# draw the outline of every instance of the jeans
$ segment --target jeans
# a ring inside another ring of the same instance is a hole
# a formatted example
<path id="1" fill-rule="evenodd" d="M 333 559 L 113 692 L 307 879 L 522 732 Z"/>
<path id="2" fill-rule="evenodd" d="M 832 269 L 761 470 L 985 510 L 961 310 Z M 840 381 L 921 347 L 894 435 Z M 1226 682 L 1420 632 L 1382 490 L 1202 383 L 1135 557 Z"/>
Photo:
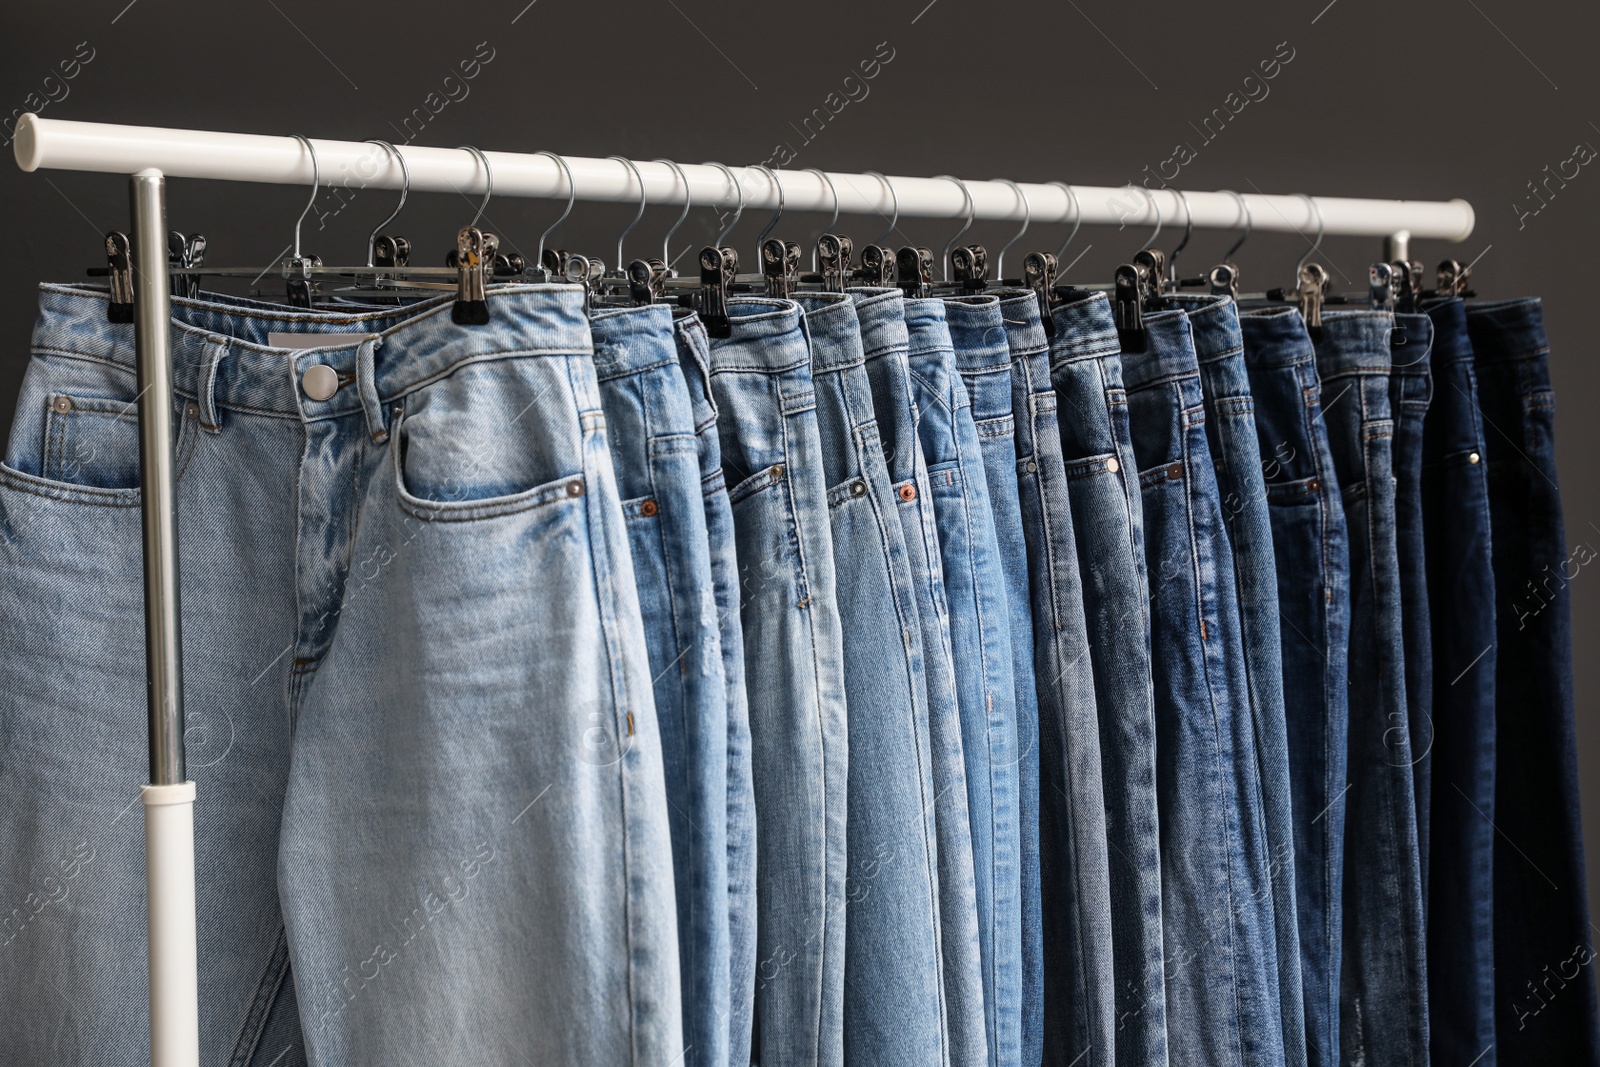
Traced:
<path id="1" fill-rule="evenodd" d="M 1395 482 L 1392 472 L 1393 421 L 1389 393 L 1393 315 L 1378 311 L 1326 311 L 1315 345 L 1322 386 L 1322 408 L 1344 504 L 1350 547 L 1349 725 L 1340 1036 L 1345 1062 L 1423 1066 L 1428 1060 L 1424 934 L 1412 777 L 1413 754 L 1405 699 L 1401 596 L 1395 529 Z"/>
<path id="2" fill-rule="evenodd" d="M 1428 314 L 1397 314 L 1391 346 L 1390 404 L 1394 425 L 1392 444 L 1395 491 L 1395 538 L 1399 569 L 1406 703 L 1412 753 L 1412 772 L 1419 864 L 1425 915 L 1429 889 L 1429 841 L 1430 779 L 1434 734 L 1432 706 L 1432 646 L 1421 482 L 1424 444 L 1424 421 L 1431 397 L 1430 352 L 1434 342 L 1433 324 Z"/>
<path id="3" fill-rule="evenodd" d="M 1036 299 L 1031 291 L 999 290 L 1000 305 L 1012 359 L 1012 406 L 1017 415 L 1017 478 L 1031 578 L 1036 673 L 1039 680 L 1039 877 L 1044 890 L 1041 933 L 1043 948 L 1043 1061 L 1048 1065 L 1114 1061 L 1115 1009 L 1108 853 L 1098 725 L 1081 581 L 1045 334 Z M 1028 1035 L 1025 985 L 1024 1036 Z"/>
<path id="4" fill-rule="evenodd" d="M 909 338 L 904 296 L 897 288 L 851 288 L 859 318 L 868 380 L 905 542 L 921 629 L 932 758 L 933 809 L 937 834 L 939 920 L 950 1059 L 955 1064 L 984 1064 L 988 1059 L 973 851 L 961 721 L 957 700 L 948 606 L 928 472 L 919 444 L 918 411 L 913 395 L 909 367 Z"/>
<path id="5" fill-rule="evenodd" d="M 941 960 L 934 791 L 922 642 L 912 571 L 888 471 L 864 361 L 861 325 L 852 298 L 842 294 L 807 294 L 800 297 L 809 342 L 838 593 L 842 624 L 851 763 L 848 794 L 844 1043 L 846 1062 L 915 1065 L 950 1064 Z"/>
<path id="6" fill-rule="evenodd" d="M 1430 656 L 1443 681 L 1434 693 L 1429 868 L 1426 886 L 1430 1051 L 1434 1064 L 1478 1062 L 1476 1067 L 1495 1067 L 1497 1062 L 1494 994 L 1495 702 L 1495 584 L 1492 564 L 1487 449 L 1464 303 L 1454 298 L 1428 304 L 1434 339 L 1430 361 L 1434 390 L 1423 424 L 1421 491 L 1432 643 Z"/>
<path id="7" fill-rule="evenodd" d="M 1260 444 L 1236 303 L 1224 297 L 1178 295 L 1171 298 L 1189 317 L 1200 372 L 1208 441 L 1232 557 L 1243 643 L 1245 669 L 1266 839 L 1285 1062 L 1292 1067 L 1304 1067 L 1307 1061 L 1294 860 L 1294 828 L 1284 696 L 1277 579 L 1272 530 Z"/>
<path id="8" fill-rule="evenodd" d="M 1553 444 L 1554 404 L 1540 301 L 1522 300 L 1467 305 L 1467 320 L 1486 431 L 1496 607 L 1496 748 L 1493 966 L 1496 977 L 1496 1036 L 1501 1063 L 1594 1063 L 1600 1056 L 1591 932 L 1579 816 L 1572 695 L 1569 583 L 1595 556 L 1592 538 L 1569 550 L 1565 543 Z"/>
<path id="9" fill-rule="evenodd" d="M 689 393 L 679 363 L 670 307 L 652 306 L 594 311 L 590 320 L 599 393 L 624 514 L 641 610 L 666 778 L 667 813 L 673 852 L 686 1064 L 722 1067 L 728 1062 L 729 966 L 727 704 L 701 479 L 699 447 Z"/>
<path id="10" fill-rule="evenodd" d="M 841 1067 L 843 1060 L 848 745 L 841 622 L 836 598 L 834 556 L 809 346 L 800 309 L 790 301 L 740 298 L 730 301 L 731 336 L 711 341 L 712 394 L 717 406 L 721 456 L 735 527 L 755 784 L 758 908 L 755 1045 L 761 1065 Z"/>
<path id="11" fill-rule="evenodd" d="M 1346 661 L 1350 626 L 1349 552 L 1345 519 L 1320 400 L 1320 385 L 1312 343 L 1300 313 L 1291 307 L 1241 311 L 1239 319 L 1274 550 L 1286 731 L 1289 756 L 1296 892 L 1307 1058 L 1312 1067 L 1339 1065 L 1339 998 L 1342 951 L 1342 900 L 1348 718 Z"/>
<path id="12" fill-rule="evenodd" d="M 951 334 L 956 366 L 966 387 L 979 439 L 1009 615 L 1015 691 L 1018 799 L 1019 945 L 1014 976 L 999 970 L 997 988 L 1004 990 L 1009 980 L 1018 991 L 1015 1017 L 997 993 L 997 1043 L 1003 1051 L 1008 1030 L 1018 1035 L 1019 1061 L 1029 1067 L 1042 1062 L 1043 1004 L 1039 845 L 1038 710 L 1027 550 L 1017 478 L 1018 462 L 1013 411 L 1009 346 L 999 301 L 993 297 L 945 299 L 946 321 Z M 1001 948 L 997 948 L 997 969 L 1001 964 Z"/>
<path id="13" fill-rule="evenodd" d="M 1062 411 L 1060 433 L 1085 606 L 1098 709 L 1110 872 L 1112 937 L 1114 955 L 1117 1063 L 1123 1067 L 1160 1067 L 1168 1060 L 1154 713 L 1150 653 L 1149 594 L 1143 547 L 1142 516 L 1118 340 L 1107 295 L 1083 292 L 1052 312 L 1055 331 L 1050 350 L 1052 382 Z"/>
<path id="14" fill-rule="evenodd" d="M 727 727 L 727 864 L 730 983 L 728 1063 L 750 1064 L 757 950 L 756 899 L 757 856 L 755 799 L 751 763 L 751 735 L 745 678 L 739 580 L 733 519 L 723 474 L 717 426 L 717 410 L 711 393 L 709 340 L 702 323 L 695 315 L 675 316 L 674 325 L 680 365 L 689 394 L 699 454 L 702 493 L 726 697 Z"/>
<path id="15" fill-rule="evenodd" d="M 514 1049 L 538 1061 L 660 1063 L 682 1051 L 673 891 L 661 757 L 634 583 L 579 293 L 566 288 L 515 286 L 495 291 L 491 325 L 467 331 L 448 320 L 449 298 L 376 314 L 309 312 L 173 301 L 177 494 L 183 544 L 189 768 L 208 816 L 196 821 L 203 1062 L 298 1062 L 295 1004 L 312 1064 L 501 1061 Z M 1 710 L 6 898 L 41 901 L 0 959 L 0 987 L 14 1007 L 0 1022 L 0 1044 L 17 1063 L 134 1063 L 147 1048 L 142 837 L 129 805 L 146 773 L 138 471 L 132 327 L 107 325 L 104 292 L 47 286 L 0 487 L 8 642 Z M 267 346 L 269 331 L 332 332 L 330 347 L 295 351 Z M 303 371 L 320 363 L 340 375 L 332 398 L 316 401 L 299 387 Z M 53 986 L 68 992 L 38 1000 L 24 991 Z"/>
<path id="16" fill-rule="evenodd" d="M 1150 586 L 1164 925 L 1167 956 L 1167 998 L 1169 1058 L 1173 1064 L 1276 1064 L 1284 1061 L 1268 849 L 1262 814 L 1234 569 L 1208 446 L 1200 373 L 1188 318 L 1179 310 L 1145 313 L 1145 351 L 1122 353 L 1134 455 L 1141 484 L 1144 537 Z"/>

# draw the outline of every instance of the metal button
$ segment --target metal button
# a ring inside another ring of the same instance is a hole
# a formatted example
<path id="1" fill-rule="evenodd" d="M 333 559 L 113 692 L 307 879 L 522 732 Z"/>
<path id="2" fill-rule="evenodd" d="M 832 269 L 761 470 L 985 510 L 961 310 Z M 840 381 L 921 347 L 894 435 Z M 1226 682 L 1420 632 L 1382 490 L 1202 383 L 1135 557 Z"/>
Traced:
<path id="1" fill-rule="evenodd" d="M 576 480 L 568 483 L 566 488 L 567 494 L 571 497 L 576 497 L 582 495 L 584 491 L 584 487 L 582 482 Z"/>
<path id="2" fill-rule="evenodd" d="M 866 494 L 867 488 L 864 481 L 857 480 L 851 484 L 850 489 L 852 495 L 859 497 Z"/>
<path id="3" fill-rule="evenodd" d="M 1474 464 L 1478 464 L 1481 460 L 1480 453 L 1474 452 L 1469 455 L 1469 463 Z"/>
<path id="4" fill-rule="evenodd" d="M 651 499 L 643 502 L 640 507 L 641 514 L 645 517 L 653 517 L 657 515 L 658 511 L 658 505 L 655 500 Z"/>
<path id="5" fill-rule="evenodd" d="M 1025 463 L 1025 468 L 1027 472 L 1032 473 L 1037 471 L 1037 465 L 1035 461 L 1030 460 Z"/>
<path id="6" fill-rule="evenodd" d="M 1107 460 L 1105 469 L 1111 473 L 1117 473 L 1120 469 L 1120 465 L 1116 457 L 1111 457 Z"/>
<path id="7" fill-rule="evenodd" d="M 334 396 L 339 387 L 339 379 L 334 369 L 326 365 L 316 364 L 306 369 L 302 376 L 302 387 L 308 398 L 317 401 L 325 401 Z"/>
<path id="8" fill-rule="evenodd" d="M 193 402 L 188 402 L 185 407 L 185 417 L 190 420 L 197 420 L 200 414 L 199 405 Z"/>
<path id="9" fill-rule="evenodd" d="M 73 407 L 73 403 L 70 397 L 66 396 L 58 396 L 52 403 L 53 410 L 59 413 L 66 413 L 71 411 Z"/>

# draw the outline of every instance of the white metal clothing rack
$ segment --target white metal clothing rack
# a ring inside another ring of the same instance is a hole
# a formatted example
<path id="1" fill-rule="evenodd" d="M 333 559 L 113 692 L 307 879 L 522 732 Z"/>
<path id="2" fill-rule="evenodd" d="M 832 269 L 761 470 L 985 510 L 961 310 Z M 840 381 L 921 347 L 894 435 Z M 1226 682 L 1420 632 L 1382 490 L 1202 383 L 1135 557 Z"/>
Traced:
<path id="1" fill-rule="evenodd" d="M 55 169 L 130 175 L 132 219 L 146 619 L 150 784 L 141 789 L 146 818 L 151 1046 L 152 1067 L 199 1067 L 193 823 L 194 786 L 185 773 L 175 498 L 173 483 L 169 274 L 140 266 L 167 263 L 164 177 L 309 185 L 317 171 L 328 186 L 467 193 L 488 192 L 488 174 L 475 150 L 403 146 L 404 168 L 375 143 L 302 139 L 43 119 L 28 113 L 15 124 L 15 156 L 22 170 Z M 1080 186 L 979 181 L 738 168 L 563 156 L 572 182 L 550 155 L 486 152 L 495 195 L 646 203 L 771 209 L 910 217 L 1142 225 L 1191 217 L 1195 228 L 1237 228 L 1248 222 L 1255 230 L 1383 237 L 1402 247 L 1410 237 L 1463 241 L 1473 231 L 1474 209 L 1462 199 L 1440 202 L 1225 193 Z"/>

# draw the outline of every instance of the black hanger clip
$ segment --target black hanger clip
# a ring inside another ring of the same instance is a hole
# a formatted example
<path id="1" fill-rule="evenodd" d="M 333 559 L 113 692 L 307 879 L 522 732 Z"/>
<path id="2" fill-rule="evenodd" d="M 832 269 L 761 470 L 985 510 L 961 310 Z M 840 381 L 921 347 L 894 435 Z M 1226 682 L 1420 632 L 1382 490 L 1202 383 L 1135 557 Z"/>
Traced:
<path id="1" fill-rule="evenodd" d="M 850 282 L 851 266 L 853 255 L 853 245 L 850 239 L 843 235 L 829 232 L 822 234 L 817 243 L 818 258 L 822 276 L 822 287 L 825 292 L 843 293 Z"/>
<path id="2" fill-rule="evenodd" d="M 1052 314 L 1054 280 L 1059 267 L 1058 258 L 1051 252 L 1035 252 L 1025 255 L 1023 263 L 1024 283 L 1034 294 L 1038 304 L 1042 322 L 1047 336 L 1053 337 L 1055 332 Z"/>
<path id="3" fill-rule="evenodd" d="M 627 279 L 630 297 L 636 306 L 642 306 L 650 304 L 661 298 L 665 291 L 665 279 L 668 275 L 668 270 L 664 262 L 659 259 L 642 260 L 638 259 L 631 262 L 627 269 Z"/>
<path id="4" fill-rule="evenodd" d="M 951 251 L 951 268 L 953 276 L 963 295 L 971 295 L 982 291 L 986 287 L 989 265 L 987 251 L 983 245 L 960 246 Z"/>
<path id="5" fill-rule="evenodd" d="M 859 284 L 870 287 L 892 287 L 896 285 L 897 277 L 897 263 L 895 254 L 886 247 L 870 243 L 861 250 L 860 267 L 856 274 Z"/>
<path id="6" fill-rule="evenodd" d="M 1146 248 L 1135 254 L 1133 264 L 1139 276 L 1139 287 L 1144 310 L 1160 310 L 1164 305 L 1162 296 L 1167 280 L 1167 259 L 1164 253 L 1156 248 Z"/>
<path id="7" fill-rule="evenodd" d="M 1371 307 L 1376 310 L 1394 311 L 1395 307 L 1395 270 L 1389 263 L 1378 262 L 1371 265 L 1369 269 L 1369 291 Z"/>
<path id="8" fill-rule="evenodd" d="M 287 303 L 292 307 L 309 309 L 314 307 L 314 300 L 318 290 L 318 284 L 312 279 L 311 270 L 323 266 L 320 257 L 315 255 L 291 256 L 284 262 L 283 271 L 286 282 Z"/>
<path id="9" fill-rule="evenodd" d="M 787 298 L 792 292 L 799 266 L 801 251 L 797 244 L 774 238 L 763 241 L 761 248 L 762 258 L 762 272 L 765 278 L 767 295 L 779 298 Z"/>
<path id="10" fill-rule="evenodd" d="M 1322 324 L 1322 310 L 1325 296 L 1329 283 L 1329 277 L 1320 264 L 1308 263 L 1301 268 L 1299 274 L 1299 285 L 1293 298 L 1299 308 L 1308 330 L 1320 331 Z"/>
<path id="11" fill-rule="evenodd" d="M 1234 265 L 1226 262 L 1214 267 L 1209 271 L 1206 280 L 1209 284 L 1210 292 L 1212 296 L 1227 296 L 1237 301 L 1240 276 L 1240 270 Z"/>
<path id="12" fill-rule="evenodd" d="M 193 234 L 186 237 L 178 231 L 168 231 L 168 266 L 174 269 L 194 268 L 203 265 L 207 242 L 203 234 Z M 183 274 L 172 274 L 170 278 L 170 294 L 174 296 L 194 298 L 198 295 L 200 287 L 199 275 Z"/>
<path id="13" fill-rule="evenodd" d="M 731 322 L 728 311 L 728 284 L 738 274 L 738 257 L 734 248 L 709 246 L 703 247 L 699 255 L 700 273 L 700 296 L 699 315 L 710 338 L 725 338 L 731 336 Z"/>
<path id="14" fill-rule="evenodd" d="M 896 267 L 897 283 L 907 297 L 914 298 L 928 296 L 932 288 L 934 259 L 932 251 L 925 247 L 906 246 L 901 248 L 896 255 Z"/>
<path id="15" fill-rule="evenodd" d="M 1115 269 L 1112 296 L 1114 318 L 1121 345 L 1125 351 L 1142 352 L 1145 347 L 1145 331 L 1143 321 L 1143 284 L 1139 268 L 1133 264 L 1123 264 Z"/>
<path id="16" fill-rule="evenodd" d="M 391 270 L 407 267 L 412 244 L 403 236 L 378 235 L 373 242 L 373 261 L 376 268 Z"/>
<path id="17" fill-rule="evenodd" d="M 111 231 L 106 234 L 104 243 L 108 262 L 108 275 L 110 283 L 110 301 L 108 306 L 107 321 L 113 323 L 134 323 L 133 265 L 130 241 L 126 234 L 119 231 Z"/>
<path id="18" fill-rule="evenodd" d="M 452 321 L 461 325 L 486 325 L 489 321 L 487 302 L 487 275 L 498 252 L 498 236 L 469 226 L 459 230 L 452 264 L 458 271 L 458 294 L 452 309 Z"/>
<path id="19" fill-rule="evenodd" d="M 1477 295 L 1468 287 L 1471 267 L 1453 259 L 1447 259 L 1440 262 L 1437 269 L 1437 282 L 1436 295 L 1440 297 L 1471 297 Z"/>

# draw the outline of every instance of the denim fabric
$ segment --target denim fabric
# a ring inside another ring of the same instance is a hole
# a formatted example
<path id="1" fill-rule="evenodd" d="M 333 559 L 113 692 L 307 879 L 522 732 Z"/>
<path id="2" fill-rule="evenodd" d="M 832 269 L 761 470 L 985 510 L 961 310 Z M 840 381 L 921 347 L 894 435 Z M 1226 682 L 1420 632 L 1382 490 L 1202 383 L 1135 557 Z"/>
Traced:
<path id="1" fill-rule="evenodd" d="M 1495 591 L 1492 565 L 1487 452 L 1464 302 L 1451 299 L 1429 303 L 1434 339 L 1430 360 L 1434 391 L 1423 425 L 1422 508 L 1432 640 L 1431 657 L 1442 681 L 1434 693 L 1429 866 L 1426 895 L 1431 1063 L 1495 1067 L 1493 864 L 1495 839 Z"/>
<path id="2" fill-rule="evenodd" d="M 1050 351 L 1052 381 L 1061 407 L 1060 433 L 1079 560 L 1098 707 L 1109 860 L 1114 953 L 1117 1063 L 1123 1067 L 1161 1067 L 1168 1059 L 1161 895 L 1160 843 L 1156 775 L 1156 743 L 1150 655 L 1149 595 L 1143 547 L 1142 516 L 1117 336 L 1107 295 L 1082 293 L 1052 312 L 1055 332 Z"/>
<path id="3" fill-rule="evenodd" d="M 873 405 L 906 545 L 922 638 L 932 758 L 933 806 L 937 836 L 940 932 L 950 1059 L 955 1064 L 983 1064 L 988 1058 L 973 851 L 961 721 L 957 700 L 948 608 L 928 473 L 919 445 L 918 412 L 912 393 L 908 362 L 909 340 L 904 297 L 898 289 L 854 288 L 849 292 L 856 305 Z"/>
<path id="4" fill-rule="evenodd" d="M 1245 666 L 1266 840 L 1285 1061 L 1289 1067 L 1304 1067 L 1307 1061 L 1294 860 L 1294 831 L 1284 699 L 1276 565 L 1262 458 L 1236 303 L 1224 297 L 1178 295 L 1171 300 L 1188 314 L 1199 366 L 1209 446 L 1232 557 L 1243 640 Z"/>
<path id="5" fill-rule="evenodd" d="M 280 1019 L 289 957 L 311 1064 L 501 1061 L 512 1047 L 546 1062 L 666 1062 L 682 1052 L 674 907 L 662 767 L 638 606 L 579 292 L 532 286 L 498 290 L 490 326 L 468 331 L 449 322 L 447 299 L 375 315 L 254 311 L 176 299 L 173 313 L 179 512 L 183 542 L 190 771 L 208 816 L 196 820 L 204 1062 L 292 1062 L 299 1050 L 259 1045 L 264 1021 Z M 10 642 L 3 691 L 6 896 L 46 902 L 0 958 L 0 985 L 13 1006 L 41 982 L 69 992 L 5 1014 L 0 1045 L 18 1063 L 136 1063 L 147 1049 L 142 838 L 129 804 L 145 774 L 141 582 L 132 327 L 107 325 L 104 293 L 47 286 L 0 489 Z M 330 400 L 313 401 L 297 385 L 312 364 L 333 366 L 342 385 Z M 268 331 L 337 333 L 325 349 L 268 348 Z"/>
<path id="6" fill-rule="evenodd" d="M 980 953 L 981 982 L 988 1062 L 993 1067 L 1017 1067 L 1020 1061 L 1020 910 L 1016 702 L 1011 633 L 1004 574 L 978 431 L 967 392 L 957 370 L 944 301 L 936 299 L 905 300 L 910 381 L 920 447 L 927 470 L 947 604 L 966 779 Z"/>
<path id="7" fill-rule="evenodd" d="M 1273 541 L 1287 739 L 1289 755 L 1295 874 L 1307 1058 L 1312 1067 L 1339 1065 L 1339 1000 L 1342 948 L 1342 899 L 1348 718 L 1346 662 L 1350 624 L 1349 553 L 1344 514 L 1320 400 L 1320 385 L 1312 343 L 1298 310 L 1281 307 L 1240 312 L 1239 321 Z"/>
<path id="8" fill-rule="evenodd" d="M 1537 299 L 1467 305 L 1467 318 L 1486 436 L 1497 622 L 1494 905 L 1497 1045 L 1501 1064 L 1593 1063 L 1600 1059 L 1592 944 L 1579 814 L 1572 696 L 1569 582 L 1596 557 L 1592 537 L 1569 549 L 1565 543 L 1554 452 L 1554 407 L 1541 305 Z"/>
<path id="9" fill-rule="evenodd" d="M 1314 340 L 1322 385 L 1321 404 L 1344 506 L 1350 545 L 1349 725 L 1340 1036 L 1345 1062 L 1421 1066 L 1428 1061 L 1424 935 L 1411 768 L 1413 759 L 1405 700 L 1400 581 L 1395 538 L 1395 483 L 1392 471 L 1393 422 L 1389 398 L 1391 313 L 1378 311 L 1325 312 L 1320 333 Z"/>
<path id="10" fill-rule="evenodd" d="M 842 638 L 815 389 L 802 311 L 791 301 L 739 298 L 730 302 L 731 336 L 711 342 L 712 394 L 717 406 L 721 457 L 735 526 L 756 803 L 757 893 L 756 1050 L 761 1065 L 841 1067 L 843 1059 L 848 744 Z"/>
<path id="11" fill-rule="evenodd" d="M 801 296 L 810 351 L 841 618 L 852 771 L 849 776 L 844 1037 L 846 1062 L 915 1065 L 949 1064 L 940 944 L 934 790 L 921 631 L 907 549 L 886 464 L 864 361 L 861 327 L 852 299 L 842 293 Z"/>
<path id="12" fill-rule="evenodd" d="M 1284 1060 L 1266 836 L 1263 827 L 1235 580 L 1217 486 L 1208 449 L 1200 376 L 1188 318 L 1177 310 L 1145 314 L 1146 350 L 1122 354 L 1135 462 L 1140 474 L 1145 545 L 1151 590 L 1152 662 L 1156 717 L 1169 1034 L 1169 1060 L 1175 1064 L 1278 1064 Z"/>
<path id="13" fill-rule="evenodd" d="M 1083 597 L 1054 392 L 1050 379 L 1047 341 L 1035 296 L 1028 290 L 998 290 L 1012 361 L 1012 405 L 1017 417 L 1017 478 L 1031 578 L 1036 673 L 1039 683 L 1039 875 L 1043 891 L 1043 1062 L 1050 1065 L 1087 1062 L 1114 1063 L 1115 1007 L 1108 852 L 1098 724 Z M 1025 987 L 1024 1038 L 1028 1036 Z"/>
<path id="14" fill-rule="evenodd" d="M 1424 422 L 1432 391 L 1429 356 L 1434 340 L 1432 321 L 1427 314 L 1396 314 L 1391 346 L 1390 402 L 1393 422 L 1392 456 L 1395 484 L 1395 538 L 1399 573 L 1406 702 L 1412 752 L 1412 772 L 1419 864 L 1425 916 L 1429 890 L 1429 821 L 1430 775 L 1434 735 L 1432 705 L 1432 649 L 1421 481 L 1422 477 Z"/>
<path id="15" fill-rule="evenodd" d="M 701 480 L 699 448 L 689 393 L 680 367 L 669 306 L 655 306 L 594 311 L 590 318 L 595 370 L 635 573 L 662 748 L 675 883 L 686 1066 L 721 1067 L 727 1063 L 730 965 L 727 824 L 727 705 Z"/>

